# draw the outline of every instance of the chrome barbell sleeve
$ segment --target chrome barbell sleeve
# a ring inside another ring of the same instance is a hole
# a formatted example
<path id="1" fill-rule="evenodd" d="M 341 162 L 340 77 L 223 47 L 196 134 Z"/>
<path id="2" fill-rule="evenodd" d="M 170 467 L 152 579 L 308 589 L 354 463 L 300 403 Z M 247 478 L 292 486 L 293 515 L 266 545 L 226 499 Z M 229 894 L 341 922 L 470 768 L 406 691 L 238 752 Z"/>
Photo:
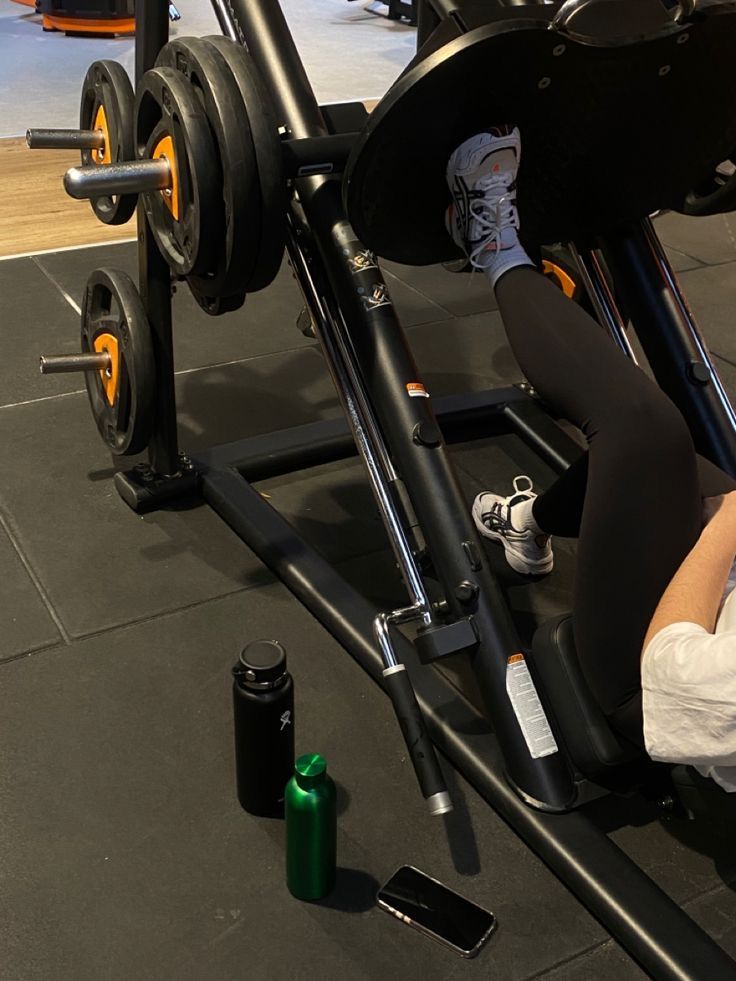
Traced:
<path id="1" fill-rule="evenodd" d="M 117 195 L 142 193 L 150 191 L 169 189 L 171 182 L 171 172 L 168 162 L 162 158 L 158 159 L 70 168 L 64 176 L 64 188 L 69 195 L 76 199 L 86 199 Z"/>
<path id="2" fill-rule="evenodd" d="M 100 352 L 48 357 L 40 356 L 40 374 L 48 374 L 95 371 L 110 371 L 112 364 L 110 353 Z"/>
<path id="3" fill-rule="evenodd" d="M 26 133 L 27 146 L 32 149 L 104 150 L 105 138 L 102 130 L 56 129 L 28 129 Z"/>

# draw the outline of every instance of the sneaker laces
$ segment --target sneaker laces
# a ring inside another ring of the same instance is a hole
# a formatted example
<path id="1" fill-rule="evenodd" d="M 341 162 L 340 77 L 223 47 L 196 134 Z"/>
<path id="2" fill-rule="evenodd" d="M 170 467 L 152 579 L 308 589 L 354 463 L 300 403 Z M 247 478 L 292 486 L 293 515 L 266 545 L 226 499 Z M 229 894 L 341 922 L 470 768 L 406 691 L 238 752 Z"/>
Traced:
<path id="1" fill-rule="evenodd" d="M 480 255 L 494 245 L 496 252 L 500 251 L 503 230 L 510 227 L 516 228 L 517 221 L 514 197 L 507 193 L 514 181 L 514 175 L 508 171 L 498 174 L 489 174 L 480 178 L 473 189 L 483 195 L 471 200 L 468 208 L 469 218 L 475 219 L 478 224 L 480 241 L 469 254 L 469 260 L 475 269 L 482 269 L 486 267 L 479 259 Z M 488 194 L 495 189 L 503 190 L 497 200 L 489 199 Z"/>

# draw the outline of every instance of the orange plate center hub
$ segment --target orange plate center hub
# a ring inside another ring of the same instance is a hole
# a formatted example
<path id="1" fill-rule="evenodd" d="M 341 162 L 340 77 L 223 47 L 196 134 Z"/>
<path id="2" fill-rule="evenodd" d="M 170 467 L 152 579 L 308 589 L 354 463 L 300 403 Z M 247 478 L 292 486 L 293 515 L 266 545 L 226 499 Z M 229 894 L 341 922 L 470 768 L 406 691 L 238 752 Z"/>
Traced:
<path id="1" fill-rule="evenodd" d="M 180 211 L 179 186 L 176 156 L 173 140 L 170 135 L 166 135 L 155 147 L 152 155 L 153 159 L 165 159 L 169 165 L 171 178 L 169 187 L 161 192 L 167 207 L 176 221 L 179 221 Z"/>
<path id="2" fill-rule="evenodd" d="M 104 392 L 108 402 L 112 407 L 116 401 L 119 376 L 119 346 L 117 338 L 113 335 L 108 333 L 101 333 L 94 338 L 93 346 L 96 353 L 108 353 L 111 360 L 110 368 L 100 370 L 100 375 Z"/>
<path id="3" fill-rule="evenodd" d="M 104 105 L 100 104 L 97 110 L 93 124 L 93 130 L 102 132 L 104 139 L 104 143 L 103 147 L 92 151 L 92 160 L 97 164 L 111 164 L 110 138 Z"/>

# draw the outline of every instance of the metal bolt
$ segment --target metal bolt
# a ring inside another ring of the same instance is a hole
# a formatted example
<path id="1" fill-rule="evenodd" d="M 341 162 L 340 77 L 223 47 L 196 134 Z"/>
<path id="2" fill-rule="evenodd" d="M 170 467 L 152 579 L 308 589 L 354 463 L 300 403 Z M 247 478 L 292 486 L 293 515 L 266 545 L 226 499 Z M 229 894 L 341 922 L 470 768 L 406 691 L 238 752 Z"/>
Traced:
<path id="1" fill-rule="evenodd" d="M 458 601 L 465 604 L 471 602 L 478 595 L 479 587 L 471 581 L 466 580 L 457 584 L 454 590 L 454 594 Z"/>

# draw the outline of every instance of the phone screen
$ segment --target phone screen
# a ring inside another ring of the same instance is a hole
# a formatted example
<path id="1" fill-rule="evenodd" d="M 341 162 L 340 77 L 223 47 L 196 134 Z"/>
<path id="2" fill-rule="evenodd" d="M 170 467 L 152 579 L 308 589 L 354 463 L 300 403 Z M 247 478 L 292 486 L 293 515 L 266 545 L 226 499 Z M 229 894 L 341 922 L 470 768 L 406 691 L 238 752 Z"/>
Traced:
<path id="1" fill-rule="evenodd" d="M 402 866 L 379 891 L 377 897 L 379 905 L 406 922 L 431 935 L 467 955 L 475 953 L 491 933 L 496 924 L 493 914 L 469 901 L 420 871 L 410 866 Z"/>

